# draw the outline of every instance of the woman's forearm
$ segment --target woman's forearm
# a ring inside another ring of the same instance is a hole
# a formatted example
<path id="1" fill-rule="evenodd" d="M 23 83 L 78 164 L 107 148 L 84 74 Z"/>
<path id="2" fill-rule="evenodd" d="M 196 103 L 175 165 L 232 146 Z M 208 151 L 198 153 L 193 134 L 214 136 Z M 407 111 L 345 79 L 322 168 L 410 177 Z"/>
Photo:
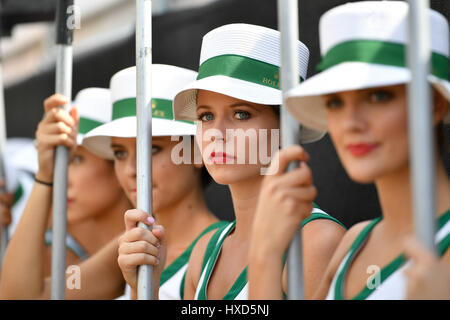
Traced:
<path id="1" fill-rule="evenodd" d="M 282 275 L 283 269 L 281 256 L 277 256 L 266 254 L 263 249 L 259 248 L 255 250 L 251 250 L 249 258 L 248 276 L 249 286 L 249 299 L 254 300 L 280 300 L 283 298 L 282 291 Z"/>
<path id="2" fill-rule="evenodd" d="M 50 210 L 51 210 L 52 188 L 48 186 L 37 183 L 35 183 L 25 208 L 18 225 L 9 243 L 5 257 L 0 282 L 0 298 L 7 299 L 34 299 L 38 298 L 44 287 L 44 254 L 45 243 L 44 239 Z"/>

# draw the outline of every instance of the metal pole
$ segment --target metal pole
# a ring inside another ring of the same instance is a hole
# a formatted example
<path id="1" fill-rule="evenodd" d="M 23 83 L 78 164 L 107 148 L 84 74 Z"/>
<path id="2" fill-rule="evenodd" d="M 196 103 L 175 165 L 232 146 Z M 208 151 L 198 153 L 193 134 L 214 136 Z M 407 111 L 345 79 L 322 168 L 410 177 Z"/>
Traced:
<path id="1" fill-rule="evenodd" d="M 137 208 L 152 214 L 152 161 L 151 157 L 152 135 L 152 125 L 151 82 L 152 76 L 151 72 L 152 56 L 152 0 L 136 0 L 136 11 L 137 15 L 136 24 L 136 77 L 137 93 L 136 97 L 137 119 Z M 141 265 L 138 269 L 138 279 L 137 298 L 140 300 L 153 300 L 153 267 L 149 265 Z M 150 229 L 146 224 L 139 223 L 139 227 Z"/>
<path id="2" fill-rule="evenodd" d="M 5 107 L 4 99 L 3 76 L 3 72 L 2 68 L 3 64 L 3 59 L 0 47 L 0 178 L 4 183 L 3 187 L 0 187 L 0 193 L 7 193 L 6 182 L 6 172 L 4 162 L 4 152 L 6 144 L 7 134 L 6 126 Z M 9 239 L 8 238 L 8 226 L 1 225 L 0 244 L 0 268 L 2 267 L 4 258 L 6 251 Z M 2 35 L 1 24 L 0 22 L 0 40 Z M 1 1 L 0 4 L 0 15 L 2 11 L 1 8 Z"/>
<path id="3" fill-rule="evenodd" d="M 431 52 L 429 10 L 429 0 L 409 0 L 409 43 L 407 53 L 408 64 L 411 71 L 411 81 L 408 86 L 409 141 L 410 155 L 413 208 L 416 237 L 429 249 L 436 252 L 435 241 L 434 243 L 436 210 L 435 197 L 435 152 L 432 111 L 432 99 L 429 84 L 427 80 L 430 70 Z"/>
<path id="4" fill-rule="evenodd" d="M 281 141 L 282 148 L 297 144 L 299 144 L 300 132 L 300 127 L 296 120 L 291 116 L 287 110 L 284 100 L 285 93 L 299 84 L 299 77 L 298 72 L 299 68 L 298 51 L 298 46 L 297 42 L 299 38 L 298 25 L 298 4 L 297 0 L 278 0 L 278 23 L 281 34 L 281 87 L 283 95 L 283 104 L 280 115 Z M 295 234 L 288 249 L 287 268 L 287 288 L 289 300 L 300 300 L 304 299 L 303 261 L 301 228 Z M 293 162 L 289 164 L 287 171 L 290 171 L 299 166 L 298 162 Z"/>
<path id="5" fill-rule="evenodd" d="M 53 183 L 53 206 L 52 249 L 51 282 L 51 300 L 61 300 L 65 299 L 66 246 L 65 245 L 67 222 L 67 178 L 68 172 L 69 150 L 64 146 L 57 146 L 55 154 L 54 174 Z M 71 95 L 72 79 L 72 43 L 73 29 L 68 25 L 69 17 L 69 7 L 73 6 L 75 0 L 59 0 L 57 4 L 56 21 L 57 34 L 56 39 L 57 49 L 56 72 L 56 92 L 64 95 L 68 99 L 69 103 L 61 107 L 69 111 Z"/>

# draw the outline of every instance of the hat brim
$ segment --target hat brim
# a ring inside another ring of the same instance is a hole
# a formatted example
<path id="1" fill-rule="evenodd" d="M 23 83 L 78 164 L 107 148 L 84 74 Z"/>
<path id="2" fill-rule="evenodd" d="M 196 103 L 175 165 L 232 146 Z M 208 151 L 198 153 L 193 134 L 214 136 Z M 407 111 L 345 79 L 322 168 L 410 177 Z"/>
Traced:
<path id="1" fill-rule="evenodd" d="M 411 79 L 411 72 L 406 68 L 372 64 L 357 62 L 346 62 L 335 66 L 308 79 L 297 87 L 288 92 L 286 100 L 287 109 L 293 116 L 298 121 L 303 125 L 316 130 L 327 131 L 326 108 L 324 100 L 322 96 L 333 93 L 354 90 L 366 89 L 376 87 L 388 86 L 409 83 Z M 429 74 L 428 81 L 450 102 L 450 83 Z M 443 121 L 450 124 L 450 110 Z"/>
<path id="2" fill-rule="evenodd" d="M 114 156 L 111 146 L 111 137 L 130 138 L 136 138 L 137 134 L 137 124 L 136 117 L 124 117 L 104 124 L 92 130 L 85 135 L 83 141 L 83 146 L 93 153 L 103 158 L 113 160 Z M 152 118 L 152 136 L 184 136 L 195 135 L 196 127 L 194 124 L 180 122 L 180 121 L 169 120 L 157 118 Z"/>
<path id="3" fill-rule="evenodd" d="M 203 90 L 210 91 L 229 96 L 241 100 L 247 101 L 258 104 L 269 105 L 282 105 L 282 94 L 280 90 L 242 80 L 220 75 L 217 75 L 194 81 L 177 94 L 174 99 L 174 116 L 176 120 L 198 121 L 196 112 L 197 104 L 197 96 L 198 90 Z M 308 143 L 316 141 L 322 138 L 326 132 L 313 130 L 309 128 L 302 128 L 301 142 Z"/>

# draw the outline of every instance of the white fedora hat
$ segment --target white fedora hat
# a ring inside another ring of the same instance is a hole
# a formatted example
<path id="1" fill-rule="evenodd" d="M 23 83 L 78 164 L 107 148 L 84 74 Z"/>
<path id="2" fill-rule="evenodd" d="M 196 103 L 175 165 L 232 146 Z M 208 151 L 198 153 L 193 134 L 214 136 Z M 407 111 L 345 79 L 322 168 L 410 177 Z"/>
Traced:
<path id="1" fill-rule="evenodd" d="M 111 120 L 112 108 L 110 90 L 105 88 L 87 88 L 80 91 L 76 96 L 73 104 L 77 106 L 80 118 L 79 125 L 79 129 L 77 139 L 77 143 L 81 145 L 86 133 L 99 126 Z"/>
<path id="2" fill-rule="evenodd" d="M 136 105 L 136 67 L 130 67 L 116 73 L 111 79 L 110 84 L 112 102 L 113 108 L 111 121 L 89 132 L 83 141 L 83 145 L 90 151 L 106 159 L 114 159 L 114 155 L 111 148 L 111 137 L 135 138 L 137 134 Z M 152 136 L 172 136 L 195 135 L 196 130 L 196 126 L 193 122 L 185 121 L 174 121 L 173 112 L 172 102 L 175 95 L 182 87 L 196 78 L 197 73 L 191 70 L 170 65 L 154 64 L 152 67 Z"/>
<path id="3" fill-rule="evenodd" d="M 287 96 L 287 107 L 291 114 L 303 125 L 319 130 L 327 131 L 326 110 L 322 95 L 338 92 L 363 89 L 382 86 L 405 84 L 411 80 L 411 73 L 407 67 L 406 58 L 406 48 L 408 41 L 408 3 L 400 1 L 365 1 L 345 4 L 331 9 L 322 16 L 320 22 L 320 42 L 322 58 L 319 68 L 322 72 L 310 78 L 289 92 Z M 431 29 L 432 71 L 427 80 L 450 102 L 450 84 L 448 80 L 449 70 L 449 29 L 447 19 L 435 10 L 429 10 Z M 445 122 L 450 123 L 450 111 L 445 118 Z"/>
<path id="4" fill-rule="evenodd" d="M 178 93 L 174 100 L 174 109 L 175 119 L 198 121 L 196 114 L 196 99 L 198 90 L 205 90 L 215 92 L 235 98 L 259 104 L 272 105 L 282 105 L 282 94 L 279 84 L 279 72 L 281 59 L 280 52 L 280 33 L 275 30 L 260 26 L 245 24 L 229 24 L 215 29 L 207 33 L 203 38 L 200 59 L 200 65 L 197 80 L 189 84 Z M 298 52 L 299 68 L 298 73 L 300 81 L 306 78 L 309 55 L 309 49 L 298 40 Z M 311 142 L 319 139 L 323 136 L 322 132 L 305 129 L 301 136 L 303 142 Z"/>

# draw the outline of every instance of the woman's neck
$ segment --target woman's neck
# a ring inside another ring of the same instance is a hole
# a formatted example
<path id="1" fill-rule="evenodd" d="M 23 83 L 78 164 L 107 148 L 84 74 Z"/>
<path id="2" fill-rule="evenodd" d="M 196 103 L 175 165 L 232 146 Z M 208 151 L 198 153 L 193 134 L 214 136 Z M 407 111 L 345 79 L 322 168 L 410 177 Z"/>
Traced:
<path id="1" fill-rule="evenodd" d="M 377 189 L 383 215 L 383 219 L 386 233 L 394 235 L 409 234 L 414 233 L 414 225 L 412 199 L 412 195 L 411 190 L 412 186 L 409 167 L 408 166 L 395 172 L 379 179 L 375 182 Z M 450 208 L 450 182 L 448 178 L 442 162 L 438 159 L 436 174 L 436 217 L 438 217 L 443 213 Z"/>
<path id="2" fill-rule="evenodd" d="M 237 241 L 244 242 L 248 241 L 250 238 L 250 233 L 257 204 L 262 181 L 263 181 L 264 176 L 258 176 L 253 179 L 248 180 L 235 184 L 229 185 L 233 203 L 234 211 L 235 211 L 236 223 L 235 231 L 233 232 L 233 236 Z"/>
<path id="3" fill-rule="evenodd" d="M 180 250 L 188 245 L 207 227 L 218 220 L 209 210 L 204 199 L 203 190 L 200 184 L 199 186 L 190 189 L 183 198 L 171 204 L 170 206 L 155 212 L 155 217 L 158 224 L 164 226 L 165 234 L 168 248 L 173 248 L 176 250 Z"/>

